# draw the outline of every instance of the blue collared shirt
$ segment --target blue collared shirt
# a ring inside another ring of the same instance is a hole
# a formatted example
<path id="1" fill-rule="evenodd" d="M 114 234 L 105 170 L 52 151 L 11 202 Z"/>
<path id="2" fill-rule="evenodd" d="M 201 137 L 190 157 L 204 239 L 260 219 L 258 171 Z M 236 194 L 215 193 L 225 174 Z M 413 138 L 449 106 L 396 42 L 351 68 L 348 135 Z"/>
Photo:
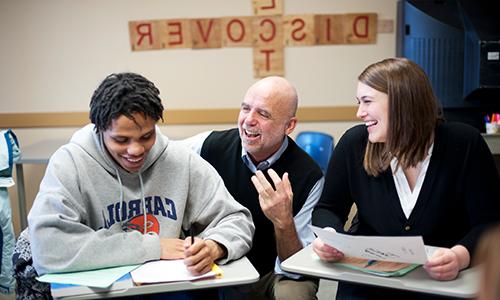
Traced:
<path id="1" fill-rule="evenodd" d="M 325 179 L 323 175 L 315 184 L 311 190 L 302 208 L 294 217 L 294 221 L 298 237 L 304 247 L 310 244 L 315 239 L 314 232 L 307 226 L 311 224 L 312 212 L 315 206 L 319 200 L 323 189 Z M 281 156 L 288 146 L 288 139 L 285 137 L 281 147 L 270 157 L 256 166 L 250 158 L 243 146 L 241 156 L 245 165 L 254 173 L 258 170 L 264 170 L 272 166 Z M 206 139 L 213 131 L 207 131 L 177 142 L 191 149 L 200 155 L 203 144 Z M 280 266 L 281 262 L 277 256 L 274 271 L 278 274 L 284 275 L 288 277 L 296 279 L 301 277 L 300 275 L 289 273 L 282 270 Z"/>
<path id="2" fill-rule="evenodd" d="M 265 160 L 261 162 L 256 166 L 251 159 L 248 153 L 244 147 L 242 147 L 241 155 L 242 159 L 245 164 L 252 172 L 252 173 L 256 173 L 257 170 L 265 170 L 267 169 L 279 159 L 288 146 L 288 139 L 285 137 L 284 141 L 279 149 L 272 156 Z"/>

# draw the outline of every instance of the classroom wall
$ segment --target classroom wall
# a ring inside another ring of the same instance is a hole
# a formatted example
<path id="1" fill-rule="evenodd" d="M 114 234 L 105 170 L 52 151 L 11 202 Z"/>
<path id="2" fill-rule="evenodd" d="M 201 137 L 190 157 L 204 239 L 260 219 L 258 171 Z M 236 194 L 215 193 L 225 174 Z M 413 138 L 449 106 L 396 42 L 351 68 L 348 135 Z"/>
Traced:
<path id="1" fill-rule="evenodd" d="M 91 0 L 81 1 L 51 0 L 0 0 L 0 34 L 2 38 L 0 50 L 0 113 L 49 112 L 86 112 L 92 93 L 102 79 L 111 72 L 133 71 L 144 75 L 158 86 L 166 109 L 238 108 L 246 89 L 254 82 L 252 48 L 229 48 L 198 50 L 187 49 L 142 51 L 134 52 L 130 49 L 128 22 L 134 20 L 236 16 L 252 16 L 252 0 L 148 0 Z M 360 45 L 334 45 L 285 48 L 285 77 L 295 85 L 299 94 L 301 107 L 332 106 L 356 106 L 355 89 L 357 75 L 370 63 L 395 55 L 396 37 L 394 33 L 378 33 L 376 44 Z M 379 19 L 393 20 L 396 26 L 396 0 L 284 0 L 284 14 L 332 14 L 376 12 Z M 77 128 L 14 128 L 23 147 L 45 139 L 68 139 Z M 205 130 L 229 128 L 235 124 L 237 115 L 231 124 L 179 125 L 162 126 L 162 130 L 172 138 L 180 139 Z M 318 122 L 300 123 L 292 136 L 303 130 L 318 130 L 330 133 L 338 140 L 345 130 L 355 124 L 355 120 L 347 122 Z M 33 200 L 45 166 L 26 166 L 27 200 Z M 17 217 L 17 195 L 15 188 L 9 190 L 13 204 L 16 232 L 18 232 Z"/>

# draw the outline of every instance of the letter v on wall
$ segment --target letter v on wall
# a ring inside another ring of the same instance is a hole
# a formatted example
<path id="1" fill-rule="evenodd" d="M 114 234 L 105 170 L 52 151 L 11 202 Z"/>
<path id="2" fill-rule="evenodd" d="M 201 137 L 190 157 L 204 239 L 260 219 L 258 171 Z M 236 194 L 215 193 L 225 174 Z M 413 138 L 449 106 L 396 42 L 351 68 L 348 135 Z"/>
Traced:
<path id="1" fill-rule="evenodd" d="M 211 18 L 209 19 L 191 19 L 191 24 L 192 45 L 193 49 L 212 48 L 221 48 L 222 45 L 221 40 L 221 23 L 220 18 Z"/>

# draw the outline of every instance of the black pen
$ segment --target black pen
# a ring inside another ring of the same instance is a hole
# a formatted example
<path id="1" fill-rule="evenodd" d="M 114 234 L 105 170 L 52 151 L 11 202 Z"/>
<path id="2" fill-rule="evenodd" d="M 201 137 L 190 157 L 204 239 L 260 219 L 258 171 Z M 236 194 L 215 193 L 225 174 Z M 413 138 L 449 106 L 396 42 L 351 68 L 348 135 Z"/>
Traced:
<path id="1" fill-rule="evenodd" d="M 191 238 L 191 245 L 195 244 L 194 243 L 194 233 L 192 227 L 192 225 L 189 230 L 189 231 Z"/>

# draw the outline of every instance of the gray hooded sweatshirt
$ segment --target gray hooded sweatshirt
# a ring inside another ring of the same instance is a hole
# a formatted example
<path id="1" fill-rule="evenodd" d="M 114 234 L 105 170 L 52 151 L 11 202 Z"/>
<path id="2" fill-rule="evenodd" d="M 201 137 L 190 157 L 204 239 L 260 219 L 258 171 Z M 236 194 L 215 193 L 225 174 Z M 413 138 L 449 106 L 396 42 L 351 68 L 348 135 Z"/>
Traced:
<path id="1" fill-rule="evenodd" d="M 38 193 L 28 217 L 29 229 L 34 266 L 39 274 L 84 270 L 140 263 L 160 259 L 160 238 L 176 238 L 183 237 L 182 229 L 192 228 L 201 238 L 214 240 L 227 248 L 227 257 L 218 262 L 223 263 L 241 257 L 250 249 L 254 230 L 250 212 L 232 198 L 216 170 L 196 154 L 181 146 L 171 143 L 156 127 L 156 141 L 147 156 L 144 164 L 138 173 L 129 173 L 116 164 L 104 147 L 101 134 L 95 134 L 93 124 L 89 124 L 75 133 L 69 143 L 57 150 L 50 159 Z"/>

